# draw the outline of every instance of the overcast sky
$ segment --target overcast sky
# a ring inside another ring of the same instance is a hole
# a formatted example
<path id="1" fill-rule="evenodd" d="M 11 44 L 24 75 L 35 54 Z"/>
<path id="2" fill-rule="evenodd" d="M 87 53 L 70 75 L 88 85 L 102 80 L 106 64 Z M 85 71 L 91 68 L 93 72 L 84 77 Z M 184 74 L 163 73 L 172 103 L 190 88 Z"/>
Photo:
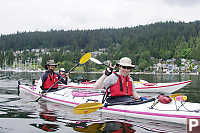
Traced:
<path id="1" fill-rule="evenodd" d="M 200 20 L 200 0 L 0 0 L 0 34 L 9 34 L 18 32 L 29 31 L 46 31 L 51 29 L 64 30 L 87 29 L 111 28 L 128 27 L 133 27 L 139 25 L 144 25 L 162 21 L 162 22 L 169 21 L 173 21 L 177 22 L 179 21 L 190 22 Z"/>

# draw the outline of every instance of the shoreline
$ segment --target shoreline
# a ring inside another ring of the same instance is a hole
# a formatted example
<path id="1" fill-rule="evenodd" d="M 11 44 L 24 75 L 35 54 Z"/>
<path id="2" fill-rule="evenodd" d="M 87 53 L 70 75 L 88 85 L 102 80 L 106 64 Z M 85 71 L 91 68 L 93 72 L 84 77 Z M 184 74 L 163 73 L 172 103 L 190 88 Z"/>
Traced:
<path id="1" fill-rule="evenodd" d="M 199 72 L 195 73 L 159 73 L 145 72 L 132 72 L 129 74 L 136 74 L 136 75 L 140 74 L 144 74 L 159 75 L 200 75 Z M 31 70 L 32 71 L 26 70 L 22 70 L 18 71 L 14 70 L 0 70 L 0 72 L 18 72 L 16 73 L 20 72 L 18 73 L 23 72 L 45 72 L 45 70 L 35 70 L 37 71 Z M 74 71 L 70 72 L 73 73 L 79 73 L 77 74 L 81 73 L 80 74 L 84 73 L 99 74 L 103 74 L 103 72 L 102 71 L 96 72 L 86 72 Z"/>

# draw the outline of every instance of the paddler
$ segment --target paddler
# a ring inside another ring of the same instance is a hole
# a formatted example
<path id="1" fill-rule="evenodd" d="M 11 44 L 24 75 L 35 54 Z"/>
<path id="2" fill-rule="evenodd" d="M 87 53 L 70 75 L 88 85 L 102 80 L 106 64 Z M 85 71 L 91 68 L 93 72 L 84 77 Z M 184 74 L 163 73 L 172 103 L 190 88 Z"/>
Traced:
<path id="1" fill-rule="evenodd" d="M 70 80 L 69 77 L 69 73 L 66 73 L 66 72 L 64 68 L 60 68 L 59 72 L 59 76 L 60 82 L 66 85 L 67 85 Z"/>
<path id="2" fill-rule="evenodd" d="M 102 82 L 103 82 L 103 87 L 107 88 L 106 89 L 106 96 L 105 100 L 109 103 L 119 102 L 123 102 L 127 101 L 130 102 L 135 100 L 133 99 L 148 100 L 144 97 L 142 97 L 136 92 L 134 84 L 132 78 L 129 76 L 131 69 L 135 67 L 135 65 L 132 65 L 132 63 L 131 59 L 127 57 L 122 57 L 124 58 L 121 58 L 118 64 L 119 70 L 119 72 L 112 72 L 113 69 L 112 68 L 108 69 L 106 69 L 105 74 L 100 77 L 99 81 L 97 80 L 96 86 Z"/>
<path id="3" fill-rule="evenodd" d="M 43 73 L 41 77 L 42 83 L 41 89 L 45 92 L 46 91 L 51 87 L 51 90 L 48 91 L 56 91 L 58 87 L 58 83 L 55 83 L 59 80 L 59 76 L 58 73 L 56 73 L 54 72 L 56 67 L 57 67 L 57 64 L 53 61 L 55 60 L 48 60 L 45 66 L 45 69 L 48 70 L 44 72 L 46 73 Z"/>

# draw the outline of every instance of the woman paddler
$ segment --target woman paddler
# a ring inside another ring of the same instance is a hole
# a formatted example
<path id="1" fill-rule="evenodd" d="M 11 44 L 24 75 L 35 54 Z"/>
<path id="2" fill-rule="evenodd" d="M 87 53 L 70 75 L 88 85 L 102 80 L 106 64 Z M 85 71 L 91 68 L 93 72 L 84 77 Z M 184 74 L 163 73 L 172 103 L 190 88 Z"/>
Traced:
<path id="1" fill-rule="evenodd" d="M 132 63 L 131 59 L 127 57 L 122 57 L 124 58 L 121 58 L 118 64 L 119 70 L 119 72 L 112 72 L 113 68 L 109 69 L 107 68 L 105 72 L 97 81 L 94 88 L 103 87 L 105 87 L 106 89 L 106 96 L 105 100 L 109 103 L 122 102 L 129 102 L 133 101 L 134 103 L 134 99 L 148 100 L 144 97 L 142 97 L 136 92 L 134 84 L 132 78 L 129 76 L 131 69 L 135 67 L 135 65 L 132 65 Z M 102 85 L 103 83 L 103 86 Z"/>

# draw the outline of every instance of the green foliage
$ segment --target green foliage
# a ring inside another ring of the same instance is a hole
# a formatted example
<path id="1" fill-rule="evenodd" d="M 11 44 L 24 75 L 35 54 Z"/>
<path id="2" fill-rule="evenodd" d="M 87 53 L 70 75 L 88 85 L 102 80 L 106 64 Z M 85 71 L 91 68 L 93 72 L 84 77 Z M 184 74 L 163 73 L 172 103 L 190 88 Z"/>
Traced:
<path id="1" fill-rule="evenodd" d="M 139 61 L 139 66 L 138 64 L 139 70 L 140 70 L 144 71 L 148 66 L 149 68 L 149 64 L 148 61 L 142 58 L 140 58 Z"/>
<path id="2" fill-rule="evenodd" d="M 152 65 L 151 57 L 158 59 L 180 58 L 193 59 L 200 60 L 200 21 L 190 22 L 191 23 L 177 22 L 178 23 L 171 21 L 167 22 L 159 22 L 154 24 L 146 25 L 142 25 L 134 27 L 128 28 L 109 29 L 87 30 L 73 30 L 67 31 L 61 30 L 59 31 L 55 30 L 51 30 L 47 32 L 24 32 L 15 34 L 5 35 L 0 35 L 0 65 L 3 66 L 3 64 L 11 65 L 15 57 L 9 51 L 37 49 L 43 48 L 47 48 L 52 51 L 49 53 L 40 52 L 39 55 L 35 55 L 27 51 L 17 56 L 17 60 L 22 60 L 22 64 L 23 63 L 28 60 L 35 60 L 40 57 L 42 57 L 42 61 L 41 66 L 45 66 L 47 59 L 53 59 L 60 64 L 58 67 L 64 67 L 65 69 L 69 69 L 78 62 L 82 54 L 89 51 L 96 51 L 102 48 L 106 48 L 106 52 L 100 55 L 102 56 L 97 56 L 96 58 L 102 61 L 109 60 L 113 61 L 118 60 L 122 57 L 126 56 L 131 58 L 134 64 L 138 65 L 142 70 L 146 67 Z M 91 64 L 85 64 L 92 67 L 96 67 L 100 69 L 104 69 L 104 66 Z"/>
<path id="3" fill-rule="evenodd" d="M 13 54 L 13 51 L 11 50 L 7 52 L 6 53 L 6 59 L 7 63 L 9 66 L 13 65 L 14 60 L 15 58 Z"/>
<path id="4" fill-rule="evenodd" d="M 0 51 L 0 58 L 1 56 L 0 61 L 0 66 L 3 67 L 4 63 L 5 56 L 4 55 L 4 51 Z"/>

